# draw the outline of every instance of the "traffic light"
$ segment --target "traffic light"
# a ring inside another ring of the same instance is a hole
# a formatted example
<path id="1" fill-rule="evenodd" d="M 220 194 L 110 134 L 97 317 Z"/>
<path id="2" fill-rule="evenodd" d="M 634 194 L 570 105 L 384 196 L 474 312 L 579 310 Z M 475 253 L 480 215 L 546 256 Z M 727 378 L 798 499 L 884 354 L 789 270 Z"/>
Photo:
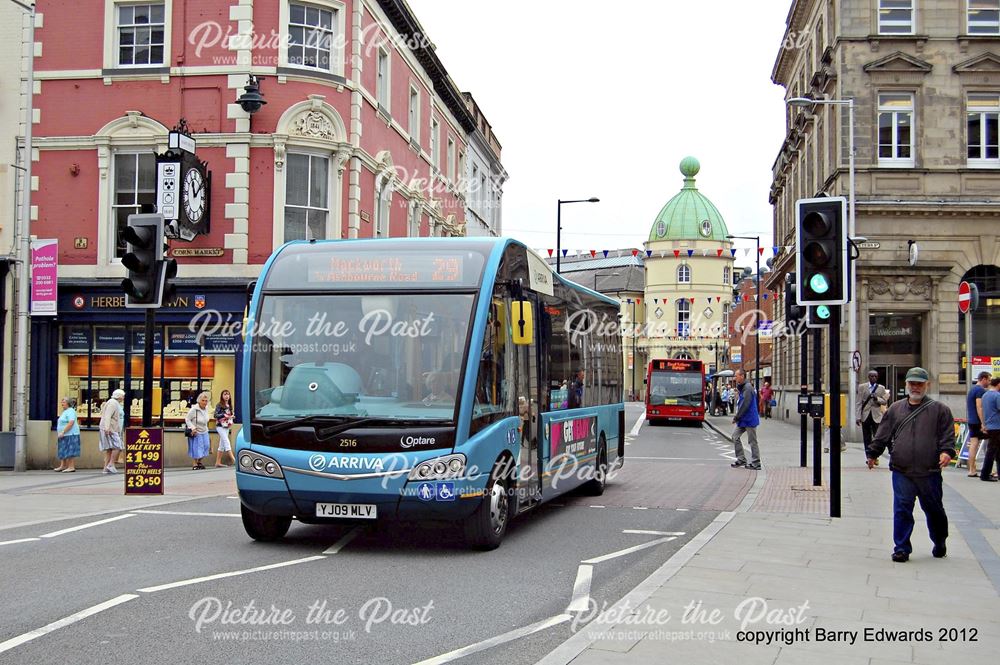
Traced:
<path id="1" fill-rule="evenodd" d="M 823 328 L 829 326 L 832 313 L 829 306 L 823 305 L 810 306 L 803 308 L 806 310 L 805 317 L 807 328 Z"/>
<path id="2" fill-rule="evenodd" d="M 163 273 L 164 221 L 162 215 L 154 214 L 135 214 L 128 217 L 128 225 L 124 233 L 127 246 L 126 252 L 121 261 L 128 271 L 128 275 L 122 282 L 122 287 L 126 294 L 126 308 L 156 308 L 160 306 L 163 288 Z"/>
<path id="3" fill-rule="evenodd" d="M 785 315 L 786 324 L 796 323 L 804 318 L 806 313 L 806 308 L 797 304 L 797 292 L 796 273 L 787 273 L 785 280 L 785 291 L 784 295 Z"/>
<path id="4" fill-rule="evenodd" d="M 842 197 L 826 197 L 813 199 L 801 199 L 797 201 L 796 247 L 797 301 L 799 305 L 842 305 L 848 302 L 849 261 L 847 235 L 846 199 Z"/>

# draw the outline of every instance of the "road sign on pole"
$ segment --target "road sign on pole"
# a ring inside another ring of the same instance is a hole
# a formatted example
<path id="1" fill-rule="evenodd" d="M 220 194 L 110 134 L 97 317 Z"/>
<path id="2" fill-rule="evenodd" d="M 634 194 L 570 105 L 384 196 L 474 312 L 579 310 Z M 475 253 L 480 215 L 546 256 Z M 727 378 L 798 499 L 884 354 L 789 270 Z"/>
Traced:
<path id="1" fill-rule="evenodd" d="M 960 312 L 964 314 L 969 311 L 971 302 L 971 288 L 969 283 L 965 281 L 960 283 L 958 300 Z"/>

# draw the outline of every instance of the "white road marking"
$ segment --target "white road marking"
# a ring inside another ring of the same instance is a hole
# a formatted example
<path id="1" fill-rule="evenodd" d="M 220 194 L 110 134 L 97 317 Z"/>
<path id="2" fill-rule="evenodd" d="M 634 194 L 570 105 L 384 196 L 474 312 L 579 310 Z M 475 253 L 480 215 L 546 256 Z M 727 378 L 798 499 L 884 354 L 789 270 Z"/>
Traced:
<path id="1" fill-rule="evenodd" d="M 686 535 L 686 532 L 666 532 L 650 530 L 623 530 L 623 533 L 630 534 L 656 535 L 665 536 L 681 536 Z"/>
<path id="2" fill-rule="evenodd" d="M 322 553 L 326 555 L 336 554 L 361 533 L 365 528 L 361 526 L 356 526 L 329 548 Z"/>
<path id="3" fill-rule="evenodd" d="M 565 614 L 561 614 L 534 624 L 491 638 L 433 658 L 422 661 L 414 665 L 440 665 L 493 647 L 502 644 L 513 641 L 571 620 L 572 616 Z"/>
<path id="4" fill-rule="evenodd" d="M 643 411 L 633 426 L 629 434 L 633 437 L 638 436 L 640 430 L 645 420 L 645 412 Z"/>
<path id="5" fill-rule="evenodd" d="M 634 460 L 650 460 L 671 461 L 675 461 L 679 460 L 684 461 L 716 461 L 714 462 L 723 461 L 716 458 L 700 458 L 678 457 L 649 457 L 631 456 L 627 459 Z"/>
<path id="6" fill-rule="evenodd" d="M 117 597 L 78 612 L 29 632 L 0 643 L 0 654 L 58 629 L 65 627 L 106 610 L 139 597 L 135 594 L 124 594 Z"/>
<path id="7" fill-rule="evenodd" d="M 589 565 L 580 565 L 575 583 L 571 602 L 565 612 L 571 612 L 584 611 L 588 610 L 590 601 L 590 591 L 592 580 L 593 567 Z"/>
<path id="8" fill-rule="evenodd" d="M 142 588 L 137 591 L 144 593 L 151 593 L 204 582 L 247 574 L 267 570 L 285 567 L 302 563 L 310 562 L 326 558 L 323 554 L 300 559 L 246 569 L 185 580 L 151 587 Z"/>
<path id="9" fill-rule="evenodd" d="M 160 515 L 185 516 L 221 517 L 241 517 L 241 514 L 235 513 L 194 512 L 174 511 L 147 510 L 135 510 L 134 513 Z"/>
<path id="10" fill-rule="evenodd" d="M 648 507 L 645 507 L 633 506 L 633 509 L 636 510 L 648 510 Z"/>
<path id="11" fill-rule="evenodd" d="M 0 546 L 20 543 L 40 540 L 40 538 L 34 537 L 29 537 L 31 538 L 26 538 L 8 541 L 0 542 Z"/>
<path id="12" fill-rule="evenodd" d="M 588 564 L 595 564 L 599 563 L 623 556 L 673 540 L 677 538 L 672 536 L 670 537 L 660 538 L 646 543 L 625 549 L 605 555 L 582 561 L 581 563 Z"/>
<path id="13" fill-rule="evenodd" d="M 234 499 L 238 500 L 240 498 L 237 496 L 228 496 L 225 498 L 230 499 Z"/>
<path id="14" fill-rule="evenodd" d="M 602 509 L 606 507 L 603 505 L 592 505 L 589 507 L 593 508 L 597 508 Z"/>
<path id="15" fill-rule="evenodd" d="M 685 508 L 676 508 L 675 510 L 677 511 L 686 512 L 690 510 L 691 509 Z"/>
<path id="16" fill-rule="evenodd" d="M 128 518 L 135 516 L 134 513 L 128 513 L 126 514 L 73 527 L 72 527 L 41 535 L 40 538 L 50 538 L 81 530 L 88 528 L 105 524 Z"/>

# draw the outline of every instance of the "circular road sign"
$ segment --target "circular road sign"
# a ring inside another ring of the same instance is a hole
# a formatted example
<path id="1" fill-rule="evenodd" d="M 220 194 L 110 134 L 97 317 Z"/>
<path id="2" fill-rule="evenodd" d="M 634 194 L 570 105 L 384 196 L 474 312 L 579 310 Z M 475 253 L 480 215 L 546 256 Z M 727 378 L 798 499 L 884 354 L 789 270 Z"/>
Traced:
<path id="1" fill-rule="evenodd" d="M 958 300 L 960 312 L 964 314 L 969 311 L 971 299 L 971 291 L 969 283 L 965 281 L 960 283 Z"/>

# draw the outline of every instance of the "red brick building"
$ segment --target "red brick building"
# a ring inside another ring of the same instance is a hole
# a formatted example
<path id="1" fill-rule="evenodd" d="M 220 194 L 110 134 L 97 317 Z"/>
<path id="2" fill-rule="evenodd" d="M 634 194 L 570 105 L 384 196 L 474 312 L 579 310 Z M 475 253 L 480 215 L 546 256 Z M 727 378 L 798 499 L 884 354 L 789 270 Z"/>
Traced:
<path id="1" fill-rule="evenodd" d="M 760 348 L 760 357 L 759 362 L 761 383 L 766 379 L 770 379 L 771 373 L 773 338 L 770 325 L 774 320 L 774 301 L 773 294 L 762 287 L 759 301 L 757 294 L 757 280 L 752 274 L 739 281 L 735 287 L 734 308 L 729 317 L 729 369 L 736 370 L 742 368 L 752 380 L 756 377 L 758 336 L 755 332 L 756 321 L 759 314 L 761 324 L 759 340 Z"/>
<path id="2" fill-rule="evenodd" d="M 169 426 L 182 402 L 197 389 L 234 389 L 238 363 L 232 339 L 217 338 L 198 346 L 184 327 L 201 312 L 216 310 L 228 318 L 242 318 L 247 286 L 276 247 L 289 239 L 464 235 L 467 186 L 464 178 L 468 139 L 478 123 L 404 0 L 151 0 L 144 2 L 105 0 L 39 0 L 35 50 L 35 97 L 32 235 L 59 240 L 59 303 L 57 316 L 33 320 L 30 416 L 35 428 L 51 427 L 60 395 L 77 396 L 87 425 L 86 407 L 106 398 L 118 386 L 129 392 L 126 404 L 141 395 L 135 367 L 142 344 L 141 313 L 121 307 L 123 232 L 128 216 L 156 202 L 155 154 L 166 152 L 168 131 L 184 118 L 211 176 L 207 232 L 188 243 L 173 241 L 171 250 L 179 261 L 178 298 L 160 314 L 157 343 L 162 404 L 154 405 Z M 258 78 L 265 105 L 252 115 L 237 103 L 251 75 Z"/>

